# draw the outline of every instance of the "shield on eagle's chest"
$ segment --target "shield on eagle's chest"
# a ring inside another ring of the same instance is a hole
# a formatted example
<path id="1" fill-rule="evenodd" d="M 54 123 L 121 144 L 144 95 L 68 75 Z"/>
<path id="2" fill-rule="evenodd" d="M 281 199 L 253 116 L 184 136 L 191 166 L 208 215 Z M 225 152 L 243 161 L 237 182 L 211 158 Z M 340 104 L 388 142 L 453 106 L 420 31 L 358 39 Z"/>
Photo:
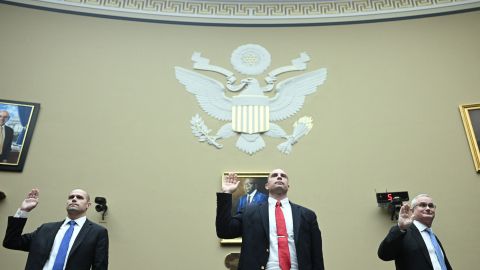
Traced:
<path id="1" fill-rule="evenodd" d="M 232 98 L 232 128 L 235 132 L 246 133 L 250 134 L 257 133 L 265 132 L 269 130 L 269 101 L 268 97 L 261 95 L 240 95 Z"/>

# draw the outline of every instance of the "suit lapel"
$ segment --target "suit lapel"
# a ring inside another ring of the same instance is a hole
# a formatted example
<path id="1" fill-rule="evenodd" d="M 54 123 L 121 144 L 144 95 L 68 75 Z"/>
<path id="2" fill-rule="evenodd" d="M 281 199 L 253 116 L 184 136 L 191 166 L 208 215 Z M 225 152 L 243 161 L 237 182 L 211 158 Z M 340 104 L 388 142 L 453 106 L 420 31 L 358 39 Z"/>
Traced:
<path id="1" fill-rule="evenodd" d="M 48 241 L 46 244 L 48 250 L 51 250 L 53 246 L 55 239 L 56 235 L 64 222 L 65 221 L 60 221 L 62 222 L 57 222 L 53 224 L 52 229 L 49 233 L 45 239 L 48 239 Z"/>
<path id="2" fill-rule="evenodd" d="M 236 209 L 239 209 L 243 211 L 244 209 L 245 211 L 244 207 L 246 206 L 246 199 L 247 197 L 246 196 L 242 196 L 240 199 L 239 203 L 239 207 Z"/>
<path id="3" fill-rule="evenodd" d="M 451 270 L 452 269 L 447 258 L 446 253 L 439 239 L 437 238 L 439 237 L 436 237 L 439 244 L 442 250 L 444 257 L 446 266 L 448 267 L 446 268 Z"/>
<path id="4" fill-rule="evenodd" d="M 292 219 L 293 224 L 294 236 L 295 243 L 298 243 L 299 239 L 298 240 L 299 235 L 299 231 L 301 218 L 301 210 L 299 206 L 291 202 L 290 202 L 292 213 Z"/>
<path id="5" fill-rule="evenodd" d="M 257 203 L 259 191 L 258 190 L 252 198 L 251 203 Z"/>
<path id="6" fill-rule="evenodd" d="M 261 204 L 260 203 L 259 211 L 260 209 L 260 214 L 262 222 L 263 227 L 267 237 L 269 237 L 269 211 L 268 213 L 269 209 L 268 206 L 269 206 L 268 202 L 266 202 Z"/>
<path id="7" fill-rule="evenodd" d="M 75 251 L 82 242 L 90 230 L 92 225 L 92 223 L 87 219 L 82 227 L 73 244 L 68 256 L 67 260 L 67 262 L 70 257 Z"/>

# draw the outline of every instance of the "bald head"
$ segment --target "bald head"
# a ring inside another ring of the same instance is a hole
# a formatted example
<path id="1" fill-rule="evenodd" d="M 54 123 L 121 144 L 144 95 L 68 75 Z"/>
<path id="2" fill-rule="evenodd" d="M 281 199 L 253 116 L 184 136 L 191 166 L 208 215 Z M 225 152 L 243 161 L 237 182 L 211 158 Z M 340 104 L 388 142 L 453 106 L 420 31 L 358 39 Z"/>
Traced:
<path id="1" fill-rule="evenodd" d="M 67 206 L 66 208 L 69 218 L 74 219 L 76 219 L 80 217 L 85 216 L 87 211 L 91 204 L 89 195 L 85 190 L 79 189 L 75 189 L 70 192 L 67 202 Z"/>
<path id="2" fill-rule="evenodd" d="M 289 180 L 287 175 L 285 171 L 281 169 L 274 169 L 269 175 L 268 180 L 265 186 L 266 190 L 268 190 L 270 196 L 276 199 L 280 199 L 285 198 L 289 188 Z"/>

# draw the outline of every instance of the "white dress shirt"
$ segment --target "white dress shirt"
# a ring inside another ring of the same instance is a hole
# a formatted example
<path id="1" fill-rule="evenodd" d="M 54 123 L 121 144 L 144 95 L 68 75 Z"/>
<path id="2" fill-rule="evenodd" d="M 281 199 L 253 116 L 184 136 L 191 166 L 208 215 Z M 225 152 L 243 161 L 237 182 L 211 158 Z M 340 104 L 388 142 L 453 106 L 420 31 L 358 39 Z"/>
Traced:
<path id="1" fill-rule="evenodd" d="M 67 223 L 71 220 L 66 216 L 65 220 L 58 231 L 55 237 L 54 243 L 50 252 L 49 258 L 45 264 L 42 270 L 51 270 L 54 264 L 56 256 L 60 247 L 61 242 L 66 232 L 70 225 Z M 73 233 L 70 241 L 69 246 L 67 253 L 67 259 L 73 244 L 81 229 L 86 221 L 86 216 L 74 220 L 76 224 L 75 224 Z M 28 212 L 23 211 L 18 209 L 14 217 L 27 218 Z M 66 262 L 65 260 L 65 264 L 63 269 L 65 270 Z"/>
<path id="2" fill-rule="evenodd" d="M 277 200 L 270 197 L 268 199 L 269 223 L 269 235 L 270 241 L 269 256 L 268 261 L 266 267 L 267 270 L 280 270 L 279 264 L 278 251 L 278 241 L 276 224 L 275 211 L 275 207 Z M 298 270 L 298 266 L 294 238 L 292 211 L 288 198 L 284 198 L 286 199 L 281 200 L 281 207 L 284 215 L 288 237 L 288 242 L 290 255 L 291 265 L 291 270 Z"/>
<path id="3" fill-rule="evenodd" d="M 437 257 L 434 246 L 433 245 L 429 234 L 426 229 L 429 228 L 417 220 L 414 220 L 413 223 L 417 228 L 420 232 L 423 239 L 427 247 L 427 248 L 434 270 L 442 270 Z M 443 255 L 443 250 L 442 253 Z"/>

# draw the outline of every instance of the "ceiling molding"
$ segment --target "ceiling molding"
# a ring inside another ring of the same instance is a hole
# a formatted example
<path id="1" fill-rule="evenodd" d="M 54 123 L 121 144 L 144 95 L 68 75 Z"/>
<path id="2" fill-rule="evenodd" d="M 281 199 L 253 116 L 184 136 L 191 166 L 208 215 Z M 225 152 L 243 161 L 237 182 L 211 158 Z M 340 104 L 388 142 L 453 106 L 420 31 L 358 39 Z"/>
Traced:
<path id="1" fill-rule="evenodd" d="M 6 0 L 2 2 L 77 13 L 99 15 L 141 20 L 186 23 L 251 25 L 281 25 L 337 23 L 406 18 L 419 16 L 423 16 L 471 10 L 480 8 L 480 0 L 333 0 L 311 1 L 273 1 L 269 0 L 257 1 L 226 1 L 206 0 L 202 1 L 160 0 Z"/>

